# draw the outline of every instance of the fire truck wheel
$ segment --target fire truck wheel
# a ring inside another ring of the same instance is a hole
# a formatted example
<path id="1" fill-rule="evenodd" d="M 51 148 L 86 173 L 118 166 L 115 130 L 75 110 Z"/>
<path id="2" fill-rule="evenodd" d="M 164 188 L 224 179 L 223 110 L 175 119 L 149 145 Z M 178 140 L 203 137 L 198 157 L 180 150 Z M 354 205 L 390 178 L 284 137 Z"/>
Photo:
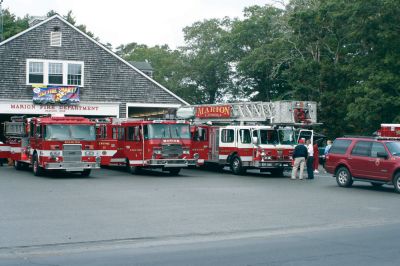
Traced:
<path id="1" fill-rule="evenodd" d="M 243 168 L 241 160 L 238 156 L 234 156 L 231 160 L 230 167 L 232 171 L 235 175 L 240 175 L 245 173 L 245 169 Z"/>
<path id="2" fill-rule="evenodd" d="M 33 172 L 35 176 L 40 176 L 42 175 L 44 171 L 42 167 L 40 166 L 38 161 L 37 154 L 35 154 L 33 158 Z"/>
<path id="3" fill-rule="evenodd" d="M 172 169 L 168 169 L 169 173 L 172 175 L 178 175 L 181 169 L 182 168 L 170 168 Z"/>
<path id="4" fill-rule="evenodd" d="M 340 167 L 336 172 L 336 180 L 338 185 L 342 187 L 349 187 L 353 184 L 353 180 L 351 175 L 349 171 L 346 167 Z"/>
<path id="5" fill-rule="evenodd" d="M 18 161 L 14 161 L 14 168 L 17 170 L 22 170 L 24 167 L 23 163 L 22 163 Z"/>
<path id="6" fill-rule="evenodd" d="M 91 169 L 84 169 L 81 173 L 82 176 L 87 177 L 90 175 L 91 171 Z"/>
<path id="7" fill-rule="evenodd" d="M 132 174 L 139 174 L 141 170 L 141 168 L 136 166 L 129 166 L 129 172 Z"/>

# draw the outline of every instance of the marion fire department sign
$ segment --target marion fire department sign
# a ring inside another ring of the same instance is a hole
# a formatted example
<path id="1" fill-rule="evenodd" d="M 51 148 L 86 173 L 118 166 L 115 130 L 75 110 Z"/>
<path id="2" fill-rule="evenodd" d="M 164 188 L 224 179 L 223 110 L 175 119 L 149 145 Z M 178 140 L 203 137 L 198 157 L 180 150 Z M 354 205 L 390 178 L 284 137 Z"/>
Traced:
<path id="1" fill-rule="evenodd" d="M 12 102 L 8 102 L 0 101 L 0 113 L 5 114 L 54 114 L 77 115 L 83 115 L 106 116 L 119 116 L 119 103 L 81 103 L 77 105 L 37 105 L 31 102 L 18 101 Z"/>
<path id="2" fill-rule="evenodd" d="M 199 118 L 229 118 L 231 115 L 231 106 L 229 105 L 224 105 L 222 106 L 197 106 L 196 109 L 196 117 Z"/>

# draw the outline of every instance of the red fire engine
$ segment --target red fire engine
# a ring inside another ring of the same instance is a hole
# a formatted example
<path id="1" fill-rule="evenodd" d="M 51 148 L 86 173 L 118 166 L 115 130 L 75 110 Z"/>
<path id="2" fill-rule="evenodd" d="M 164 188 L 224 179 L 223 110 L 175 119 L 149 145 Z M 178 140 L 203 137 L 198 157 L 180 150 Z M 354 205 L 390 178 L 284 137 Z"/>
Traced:
<path id="1" fill-rule="evenodd" d="M 316 102 L 308 102 L 277 101 L 279 102 L 249 102 L 226 104 L 202 105 L 183 107 L 177 111 L 177 117 L 188 119 L 191 118 L 193 122 L 192 129 L 192 153 L 199 153 L 199 164 L 210 164 L 219 168 L 229 165 L 234 174 L 243 174 L 248 169 L 258 169 L 262 172 L 268 171 L 275 175 L 283 175 L 284 168 L 291 168 L 293 150 L 299 138 L 306 138 L 312 140 L 313 134 L 312 130 L 300 129 L 300 127 L 309 126 L 316 123 Z"/>
<path id="2" fill-rule="evenodd" d="M 27 118 L 21 117 L 12 117 L 11 122 L 5 122 L 5 133 L 10 149 L 10 156 L 14 163 L 15 168 L 18 170 L 32 165 L 33 173 L 38 176 L 49 170 L 61 170 L 69 172 L 80 172 L 85 176 L 89 176 L 92 169 L 100 168 L 100 158 L 97 149 L 95 129 L 95 123 L 86 118 L 80 117 L 53 117 L 48 116 L 44 117 Z"/>
<path id="3" fill-rule="evenodd" d="M 390 139 L 392 138 L 397 140 L 400 139 L 400 124 L 390 124 L 384 123 L 386 124 L 381 124 L 381 128 L 376 132 L 377 136 L 381 138 Z"/>
<path id="4" fill-rule="evenodd" d="M 97 136 L 101 157 L 101 164 L 105 166 L 124 166 L 133 174 L 137 173 L 143 168 L 158 168 L 173 174 L 178 174 L 182 168 L 190 166 L 196 166 L 198 155 L 190 153 L 191 139 L 189 123 L 184 121 L 152 120 L 131 120 L 110 118 L 109 120 L 97 121 Z"/>

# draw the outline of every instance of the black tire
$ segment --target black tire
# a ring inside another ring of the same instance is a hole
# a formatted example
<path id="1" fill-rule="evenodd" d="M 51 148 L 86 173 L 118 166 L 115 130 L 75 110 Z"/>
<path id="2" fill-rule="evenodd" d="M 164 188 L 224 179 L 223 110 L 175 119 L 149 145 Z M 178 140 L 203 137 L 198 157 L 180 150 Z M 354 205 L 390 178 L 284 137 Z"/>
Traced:
<path id="1" fill-rule="evenodd" d="M 136 166 L 129 166 L 129 172 L 132 174 L 139 174 L 141 172 L 141 168 Z"/>
<path id="2" fill-rule="evenodd" d="M 179 175 L 181 168 L 170 168 L 172 169 L 168 169 L 168 170 L 171 176 L 172 175 Z"/>
<path id="3" fill-rule="evenodd" d="M 400 173 L 398 173 L 394 176 L 393 180 L 393 184 L 396 192 L 399 193 L 400 193 Z"/>
<path id="4" fill-rule="evenodd" d="M 39 165 L 38 161 L 37 154 L 34 154 L 32 162 L 33 173 L 35 176 L 39 176 L 43 175 L 44 171 L 44 169 Z"/>
<path id="5" fill-rule="evenodd" d="M 128 173 L 135 174 L 139 174 L 141 169 L 139 168 L 141 167 L 134 166 L 130 166 L 129 160 L 127 158 L 126 161 L 126 166 L 125 166 Z"/>
<path id="6" fill-rule="evenodd" d="M 23 163 L 15 160 L 14 163 L 14 168 L 17 170 L 23 170 L 24 166 Z"/>
<path id="7" fill-rule="evenodd" d="M 271 169 L 270 171 L 273 176 L 280 177 L 284 176 L 284 169 Z"/>
<path id="8" fill-rule="evenodd" d="M 81 173 L 82 176 L 85 177 L 86 177 L 90 176 L 91 172 L 91 169 L 84 169 Z"/>
<path id="9" fill-rule="evenodd" d="M 236 175 L 240 175 L 244 174 L 246 170 L 243 168 L 242 163 L 240 157 L 236 156 L 234 156 L 231 160 L 230 165 L 231 171 Z"/>
<path id="10" fill-rule="evenodd" d="M 383 183 L 371 182 L 371 185 L 374 187 L 379 188 L 377 187 L 382 187 L 383 185 Z"/>
<path id="11" fill-rule="evenodd" d="M 336 172 L 336 178 L 337 184 L 341 187 L 349 187 L 353 184 L 353 180 L 351 175 L 349 171 L 346 167 L 340 167 Z"/>

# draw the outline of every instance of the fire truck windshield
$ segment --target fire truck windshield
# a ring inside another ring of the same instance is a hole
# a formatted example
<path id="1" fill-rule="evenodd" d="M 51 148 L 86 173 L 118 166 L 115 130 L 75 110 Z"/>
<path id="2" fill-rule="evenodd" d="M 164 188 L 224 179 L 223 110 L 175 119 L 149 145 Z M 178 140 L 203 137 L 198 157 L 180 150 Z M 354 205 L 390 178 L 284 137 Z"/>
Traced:
<path id="1" fill-rule="evenodd" d="M 273 129 L 263 129 L 259 130 L 259 136 L 260 136 L 259 140 L 260 144 L 268 144 L 279 145 L 277 144 L 291 145 L 295 144 L 294 131 L 291 129 L 277 129 L 279 130 Z"/>
<path id="2" fill-rule="evenodd" d="M 95 127 L 90 125 L 47 125 L 45 128 L 45 139 L 48 140 L 85 140 L 92 141 L 96 139 L 95 131 Z"/>
<path id="3" fill-rule="evenodd" d="M 146 126 L 145 129 L 145 139 L 158 139 L 173 138 L 190 139 L 190 134 L 189 125 L 187 124 L 149 124 L 147 127 L 148 129 L 146 133 Z"/>
<path id="4" fill-rule="evenodd" d="M 294 131 L 291 129 L 278 129 L 279 137 L 280 140 L 280 144 L 290 145 L 294 145 L 296 144 L 295 140 Z"/>

